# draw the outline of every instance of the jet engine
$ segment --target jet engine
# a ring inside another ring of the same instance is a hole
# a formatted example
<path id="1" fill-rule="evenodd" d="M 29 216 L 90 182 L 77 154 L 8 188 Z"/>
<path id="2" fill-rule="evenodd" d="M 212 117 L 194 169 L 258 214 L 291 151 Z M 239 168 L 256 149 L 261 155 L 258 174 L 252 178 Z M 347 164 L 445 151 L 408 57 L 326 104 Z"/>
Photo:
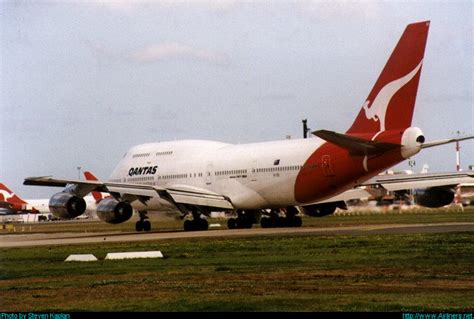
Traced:
<path id="1" fill-rule="evenodd" d="M 66 192 L 61 192 L 52 196 L 49 201 L 49 208 L 52 214 L 59 218 L 68 219 L 72 219 L 84 213 L 86 208 L 86 204 L 84 199 L 82 198 Z"/>
<path id="2" fill-rule="evenodd" d="M 437 187 L 428 188 L 416 190 L 414 194 L 415 202 L 419 205 L 431 208 L 436 208 L 448 205 L 453 202 L 454 197 L 455 193 L 454 189 L 449 188 Z"/>
<path id="3" fill-rule="evenodd" d="M 122 223 L 130 219 L 133 213 L 133 209 L 129 203 L 119 201 L 114 198 L 105 198 L 98 204 L 97 209 L 97 216 L 102 220 L 108 223 L 115 224 Z"/>
<path id="4" fill-rule="evenodd" d="M 321 217 L 333 214 L 338 207 L 342 209 L 347 209 L 346 204 L 342 201 L 340 202 L 336 202 L 317 204 L 316 204 L 304 206 L 299 207 L 303 214 L 314 217 Z"/>

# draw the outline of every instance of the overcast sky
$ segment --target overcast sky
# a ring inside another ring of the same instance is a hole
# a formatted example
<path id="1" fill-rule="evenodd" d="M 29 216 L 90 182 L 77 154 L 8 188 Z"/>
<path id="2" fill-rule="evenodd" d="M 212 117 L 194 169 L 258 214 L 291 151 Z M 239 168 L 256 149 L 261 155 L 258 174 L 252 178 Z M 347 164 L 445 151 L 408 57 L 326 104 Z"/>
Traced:
<path id="1" fill-rule="evenodd" d="M 48 197 L 60 190 L 21 185 L 26 176 L 51 175 L 60 178 L 78 178 L 77 166 L 94 171 L 99 178 L 106 179 L 127 148 L 140 143 L 193 138 L 217 140 L 232 143 L 242 143 L 283 139 L 288 135 L 297 138 L 302 136 L 301 120 L 306 117 L 311 130 L 326 129 L 345 132 L 350 126 L 407 24 L 428 19 L 431 23 L 413 122 L 424 131 L 427 141 L 455 136 L 457 131 L 473 134 L 473 5 L 471 1 L 421 1 L 413 3 L 400 2 L 268 1 L 249 2 L 225 1 L 142 2 L 138 1 L 3 1 L 0 5 L 0 179 L 24 198 Z M 451 171 L 455 169 L 454 144 L 425 150 L 414 158 L 417 172 L 427 162 L 431 171 Z M 474 141 L 461 143 L 463 169 L 474 162 Z M 409 169 L 407 161 L 399 169 Z"/>

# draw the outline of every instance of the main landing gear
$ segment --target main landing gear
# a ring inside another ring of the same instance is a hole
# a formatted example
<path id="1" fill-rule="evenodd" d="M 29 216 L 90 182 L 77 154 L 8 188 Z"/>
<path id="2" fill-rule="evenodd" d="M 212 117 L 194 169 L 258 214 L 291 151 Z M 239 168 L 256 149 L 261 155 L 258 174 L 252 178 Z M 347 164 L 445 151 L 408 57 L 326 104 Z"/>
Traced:
<path id="1" fill-rule="evenodd" d="M 253 225 L 256 221 L 256 216 L 255 212 L 251 211 L 237 210 L 238 217 L 236 218 L 230 218 L 228 221 L 228 229 L 252 228 Z"/>
<path id="2" fill-rule="evenodd" d="M 237 210 L 238 218 L 230 218 L 228 221 L 228 228 L 233 229 L 252 228 L 252 224 L 257 223 L 257 216 L 261 215 L 265 215 L 269 216 L 260 218 L 260 223 L 262 228 L 287 227 L 302 227 L 302 220 L 300 216 L 297 216 L 299 212 L 295 207 L 287 207 L 286 209 L 278 210 L 273 209 L 269 212 L 265 211 L 266 210 L 258 211 L 250 210 L 246 211 L 242 210 Z M 284 213 L 285 217 L 279 215 L 280 211 Z"/>
<path id="3" fill-rule="evenodd" d="M 302 220 L 300 216 L 295 216 L 298 214 L 298 210 L 294 207 L 289 207 L 284 210 L 286 217 L 279 216 L 279 211 L 272 209 L 268 215 L 270 217 L 262 217 L 260 223 L 262 228 L 288 227 L 302 227 Z"/>
<path id="4" fill-rule="evenodd" d="M 186 220 L 184 223 L 184 230 L 187 231 L 193 231 L 208 230 L 209 225 L 206 219 L 201 218 L 201 213 L 196 209 L 195 208 L 192 212 L 193 218 L 192 220 Z"/>
<path id="5" fill-rule="evenodd" d="M 150 231 L 151 229 L 151 224 L 149 220 L 146 219 L 150 219 L 149 218 L 146 211 L 139 211 L 140 220 L 136 222 L 136 231 Z"/>

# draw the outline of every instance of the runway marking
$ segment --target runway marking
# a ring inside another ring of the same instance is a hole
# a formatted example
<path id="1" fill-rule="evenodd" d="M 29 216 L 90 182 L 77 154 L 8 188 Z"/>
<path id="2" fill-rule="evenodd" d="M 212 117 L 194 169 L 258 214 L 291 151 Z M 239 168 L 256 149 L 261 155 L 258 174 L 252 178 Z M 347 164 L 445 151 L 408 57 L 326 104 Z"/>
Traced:
<path id="1" fill-rule="evenodd" d="M 54 245 L 63 245 L 106 242 L 123 242 L 144 241 L 189 238 L 224 237 L 254 236 L 291 235 L 354 235 L 387 234 L 430 233 L 456 232 L 465 231 L 474 232 L 474 222 L 463 222 L 461 223 L 430 223 L 408 224 L 390 224 L 332 227 L 323 228 L 313 227 L 289 228 L 262 228 L 230 230 L 226 229 L 188 232 L 181 231 L 161 232 L 142 232 L 138 233 L 130 232 L 123 232 L 79 233 L 7 234 L 0 236 L 0 248 Z"/>

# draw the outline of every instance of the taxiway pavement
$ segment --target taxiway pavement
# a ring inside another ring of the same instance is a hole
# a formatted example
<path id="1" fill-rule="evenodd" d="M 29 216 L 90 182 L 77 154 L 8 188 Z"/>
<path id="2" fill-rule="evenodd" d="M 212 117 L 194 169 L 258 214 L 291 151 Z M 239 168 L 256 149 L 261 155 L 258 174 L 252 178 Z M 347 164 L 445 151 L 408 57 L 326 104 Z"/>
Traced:
<path id="1" fill-rule="evenodd" d="M 106 242 L 119 242 L 150 241 L 185 238 L 195 238 L 253 236 L 272 236 L 279 235 L 284 236 L 307 235 L 350 235 L 391 234 L 436 233 L 474 231 L 474 222 L 462 222 L 458 223 L 436 223 L 364 225 L 333 227 L 269 228 L 238 229 L 234 230 L 223 229 L 187 232 L 183 231 L 174 231 L 168 232 L 162 231 L 140 232 L 106 232 L 64 233 L 4 234 L 0 235 L 0 248 L 34 246 L 63 245 Z"/>

